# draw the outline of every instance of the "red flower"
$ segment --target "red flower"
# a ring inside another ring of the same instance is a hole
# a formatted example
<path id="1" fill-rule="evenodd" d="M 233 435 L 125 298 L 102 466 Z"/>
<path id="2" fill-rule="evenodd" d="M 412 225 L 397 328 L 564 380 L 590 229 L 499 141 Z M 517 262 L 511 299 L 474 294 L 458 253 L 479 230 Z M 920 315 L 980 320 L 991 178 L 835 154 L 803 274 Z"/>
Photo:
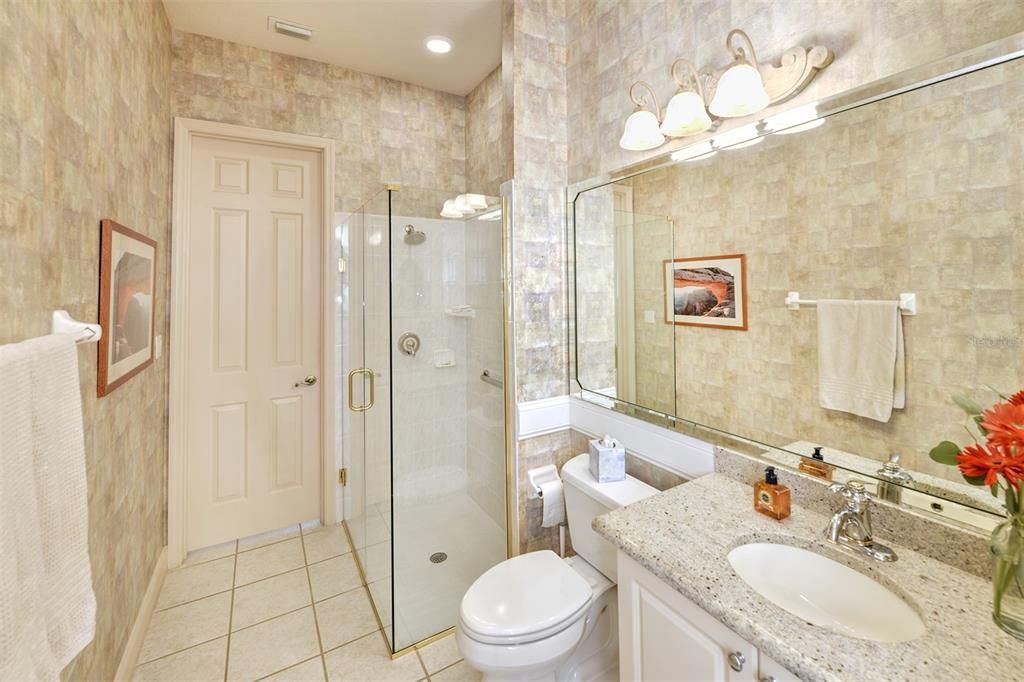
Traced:
<path id="1" fill-rule="evenodd" d="M 989 443 L 1006 450 L 1008 454 L 1024 453 L 1024 404 L 1000 403 L 983 412 L 981 425 L 988 431 L 987 438 Z"/>
<path id="2" fill-rule="evenodd" d="M 1006 401 L 1012 405 L 1018 405 L 1016 406 L 1024 405 L 1024 389 L 1014 394 Z"/>
<path id="3" fill-rule="evenodd" d="M 957 456 L 958 467 L 964 476 L 972 478 L 984 477 L 985 486 L 990 486 L 997 482 L 999 474 L 1003 475 L 1009 484 L 1015 488 L 1019 488 L 1019 480 L 1024 479 L 1024 456 L 1013 457 L 1007 454 L 998 446 L 991 443 L 989 445 L 973 444 L 963 449 Z"/>

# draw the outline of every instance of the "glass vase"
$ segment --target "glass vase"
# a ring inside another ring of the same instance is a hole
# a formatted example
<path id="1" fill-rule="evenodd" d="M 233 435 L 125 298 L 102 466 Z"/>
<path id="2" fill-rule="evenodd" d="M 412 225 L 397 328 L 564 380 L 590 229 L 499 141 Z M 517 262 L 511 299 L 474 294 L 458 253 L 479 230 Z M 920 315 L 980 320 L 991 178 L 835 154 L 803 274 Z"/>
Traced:
<path id="1" fill-rule="evenodd" d="M 993 620 L 1001 629 L 1015 637 L 1024 640 L 1024 515 L 1019 514 L 1010 517 L 998 525 L 992 532 L 991 549 L 995 557 L 995 568 L 993 576 Z"/>

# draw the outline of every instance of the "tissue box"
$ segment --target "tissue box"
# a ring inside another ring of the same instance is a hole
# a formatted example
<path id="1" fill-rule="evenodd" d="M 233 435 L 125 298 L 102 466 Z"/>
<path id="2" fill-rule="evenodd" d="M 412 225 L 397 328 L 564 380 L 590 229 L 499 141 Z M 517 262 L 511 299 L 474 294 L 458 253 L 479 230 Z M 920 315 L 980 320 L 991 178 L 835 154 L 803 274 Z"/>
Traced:
<path id="1" fill-rule="evenodd" d="M 609 447 L 605 446 L 598 440 L 590 440 L 589 445 L 589 470 L 593 477 L 600 483 L 620 481 L 625 480 L 625 449 L 617 440 L 613 440 L 613 445 Z"/>

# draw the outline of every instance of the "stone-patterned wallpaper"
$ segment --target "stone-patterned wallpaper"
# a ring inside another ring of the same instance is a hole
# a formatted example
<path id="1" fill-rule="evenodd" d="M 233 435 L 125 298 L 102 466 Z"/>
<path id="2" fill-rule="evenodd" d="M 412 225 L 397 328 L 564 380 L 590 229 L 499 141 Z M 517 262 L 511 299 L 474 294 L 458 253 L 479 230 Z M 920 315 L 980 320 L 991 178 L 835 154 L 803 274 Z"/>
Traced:
<path id="1" fill-rule="evenodd" d="M 51 311 L 64 308 L 77 319 L 98 320 L 99 219 L 110 217 L 157 240 L 158 246 L 156 333 L 167 339 L 168 309 L 171 30 L 160 0 L 97 0 L 69 2 L 26 2 L 7 0 L 0 3 L 0 130 L 0 272 L 6 274 L 0 292 L 0 343 L 9 343 L 49 333 Z M 105 398 L 96 399 L 97 345 L 84 345 L 79 350 L 88 485 L 91 565 L 98 605 L 96 638 L 65 671 L 64 679 L 112 679 L 159 553 L 165 543 L 167 400 L 167 355 Z"/>
<path id="2" fill-rule="evenodd" d="M 955 470 L 932 462 L 926 453 L 943 438 L 963 440 L 962 413 L 949 399 L 953 393 L 967 393 L 984 405 L 996 399 L 988 385 L 1009 395 L 1024 385 L 1024 170 L 1024 61 L 1017 60 L 830 117 L 822 127 L 796 134 L 771 136 L 755 147 L 721 153 L 705 161 L 683 164 L 632 178 L 635 205 L 646 213 L 663 213 L 673 217 L 676 236 L 645 252 L 654 266 L 646 269 L 648 295 L 640 306 L 655 310 L 655 323 L 636 326 L 665 334 L 661 258 L 746 253 L 749 328 L 746 332 L 675 326 L 675 354 L 639 343 L 636 362 L 648 373 L 674 374 L 675 414 L 775 445 L 810 441 L 881 460 L 896 452 L 908 468 L 960 480 Z M 896 299 L 898 292 L 915 292 L 919 314 L 904 318 L 907 360 L 907 406 L 883 423 L 821 408 L 818 399 L 816 315 L 813 310 L 791 311 L 782 304 L 787 290 L 812 298 Z M 642 383 L 641 404 L 662 403 L 668 395 Z"/>
<path id="3" fill-rule="evenodd" d="M 341 67 L 250 47 L 205 36 L 175 31 L 173 37 L 174 115 L 336 139 L 335 210 L 350 213 L 389 183 L 448 191 L 454 195 L 466 191 L 466 115 L 465 98 Z M 436 216 L 441 208 L 430 204 L 417 214 Z"/>
<path id="4" fill-rule="evenodd" d="M 504 135 L 502 71 L 500 65 L 466 96 L 466 191 L 497 197 L 501 183 L 508 179 L 505 175 L 506 169 Z"/>
<path id="5" fill-rule="evenodd" d="M 624 121 L 633 108 L 627 90 L 636 80 L 646 80 L 656 89 L 663 107 L 675 89 L 668 70 L 675 58 L 684 57 L 701 67 L 721 68 L 731 61 L 724 46 L 728 31 L 736 26 L 749 32 L 759 60 L 775 62 L 789 46 L 823 44 L 835 51 L 836 59 L 800 96 L 778 106 L 780 110 L 831 95 L 926 62 L 962 51 L 1024 30 L 1024 3 L 1014 0 L 650 0 L 623 2 L 615 0 L 572 0 L 568 17 L 569 53 L 567 71 L 569 114 L 569 182 L 582 180 L 696 141 L 697 136 L 645 153 L 624 152 L 617 146 Z"/>

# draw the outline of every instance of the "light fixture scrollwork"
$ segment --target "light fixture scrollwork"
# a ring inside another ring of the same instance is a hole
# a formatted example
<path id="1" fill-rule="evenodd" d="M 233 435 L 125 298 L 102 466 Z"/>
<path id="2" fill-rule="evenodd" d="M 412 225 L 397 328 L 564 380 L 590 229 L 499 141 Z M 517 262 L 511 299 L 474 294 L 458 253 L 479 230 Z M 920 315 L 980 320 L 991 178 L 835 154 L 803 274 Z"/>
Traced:
<path id="1" fill-rule="evenodd" d="M 793 47 L 786 51 L 782 57 L 778 66 L 766 65 L 761 68 L 766 91 L 772 104 L 782 102 L 794 96 L 803 90 L 815 76 L 816 72 L 828 66 L 834 59 L 831 49 L 821 46 L 814 46 L 808 50 L 802 47 Z"/>

